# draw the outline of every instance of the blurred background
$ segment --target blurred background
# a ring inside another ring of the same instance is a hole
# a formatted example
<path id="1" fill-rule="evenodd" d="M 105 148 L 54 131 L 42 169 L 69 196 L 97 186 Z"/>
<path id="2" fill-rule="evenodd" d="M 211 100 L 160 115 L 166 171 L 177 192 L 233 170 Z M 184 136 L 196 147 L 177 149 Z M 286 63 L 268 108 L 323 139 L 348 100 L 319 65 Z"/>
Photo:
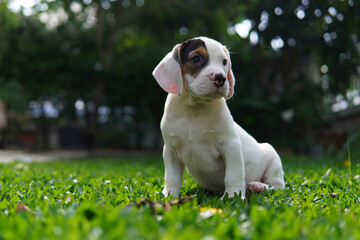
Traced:
<path id="1" fill-rule="evenodd" d="M 307 0 L 297 1 L 281 0 L 253 1 L 154 0 L 1 0 L 0 5 L 0 148 L 39 151 L 55 149 L 109 149 L 132 150 L 160 150 L 163 144 L 159 126 L 166 94 L 157 84 L 151 73 L 156 65 L 175 44 L 196 36 L 208 36 L 221 42 L 230 49 L 236 84 L 234 97 L 227 102 L 235 120 L 259 141 L 272 143 L 280 152 L 319 155 L 350 149 L 360 158 L 360 2 L 355 0 Z"/>

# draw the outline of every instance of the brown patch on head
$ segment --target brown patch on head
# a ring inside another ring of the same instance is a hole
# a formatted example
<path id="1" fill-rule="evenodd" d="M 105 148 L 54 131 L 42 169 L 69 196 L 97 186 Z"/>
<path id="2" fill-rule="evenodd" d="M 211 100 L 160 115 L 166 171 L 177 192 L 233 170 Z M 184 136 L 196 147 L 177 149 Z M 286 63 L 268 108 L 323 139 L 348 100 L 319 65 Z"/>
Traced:
<path id="1" fill-rule="evenodd" d="M 192 77 L 196 78 L 197 76 L 203 68 L 208 62 L 209 56 L 204 41 L 200 39 L 192 39 L 182 43 L 180 50 L 181 64 L 182 75 L 183 74 L 184 75 L 189 73 Z"/>

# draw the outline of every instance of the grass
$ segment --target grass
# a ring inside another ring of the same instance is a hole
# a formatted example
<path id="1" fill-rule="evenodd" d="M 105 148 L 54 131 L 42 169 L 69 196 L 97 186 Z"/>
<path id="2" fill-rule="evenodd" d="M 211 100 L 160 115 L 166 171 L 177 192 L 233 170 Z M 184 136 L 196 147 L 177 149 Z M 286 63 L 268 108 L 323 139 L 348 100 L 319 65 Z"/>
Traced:
<path id="1" fill-rule="evenodd" d="M 185 198 L 178 202 L 160 195 L 163 183 L 163 164 L 160 157 L 138 157 L 134 158 L 106 159 L 84 161 L 59 161 L 44 163 L 20 163 L 0 164 L 0 239 L 207 239 L 360 239 L 360 165 L 353 161 L 350 168 L 344 165 L 344 161 L 336 161 L 329 158 L 319 159 L 304 157 L 290 157 L 282 159 L 286 175 L 286 189 L 277 191 L 272 190 L 265 193 L 248 195 L 246 201 L 242 201 L 238 198 L 221 201 L 219 196 L 198 187 L 191 177 L 185 175 L 181 192 L 182 196 L 192 196 L 190 200 Z"/>

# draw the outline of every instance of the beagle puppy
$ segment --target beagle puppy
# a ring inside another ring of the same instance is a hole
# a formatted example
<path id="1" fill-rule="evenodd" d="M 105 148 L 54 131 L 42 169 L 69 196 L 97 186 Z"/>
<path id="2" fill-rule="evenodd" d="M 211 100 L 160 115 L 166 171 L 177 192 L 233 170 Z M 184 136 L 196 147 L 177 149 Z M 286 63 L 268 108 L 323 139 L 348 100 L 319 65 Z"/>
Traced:
<path id="1" fill-rule="evenodd" d="M 158 83 L 168 93 L 163 117 L 161 121 L 161 129 L 164 141 L 163 156 L 165 167 L 165 185 L 162 192 L 165 196 L 172 195 L 178 198 L 181 187 L 184 167 L 201 187 L 217 192 L 223 192 L 232 198 L 236 194 L 245 199 L 246 189 L 251 192 L 262 192 L 270 187 L 284 189 L 284 174 L 280 157 L 271 145 L 267 143 L 259 143 L 236 123 L 234 121 L 226 103 L 227 99 L 231 98 L 234 92 L 235 79 L 232 71 L 229 51 L 220 43 L 212 39 L 204 37 L 198 37 L 176 45 L 171 52 L 167 54 L 153 71 L 153 75 Z"/>

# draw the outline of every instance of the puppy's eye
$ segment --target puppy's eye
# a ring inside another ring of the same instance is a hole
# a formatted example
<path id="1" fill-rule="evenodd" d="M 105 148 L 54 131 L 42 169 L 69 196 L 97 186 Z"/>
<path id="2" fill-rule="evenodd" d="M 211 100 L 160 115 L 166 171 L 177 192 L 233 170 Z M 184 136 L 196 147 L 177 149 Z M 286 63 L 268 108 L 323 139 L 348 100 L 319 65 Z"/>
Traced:
<path id="1" fill-rule="evenodd" d="M 196 63 L 200 63 L 201 59 L 200 56 L 196 55 L 193 57 L 192 57 L 191 61 L 196 64 Z"/>
<path id="2" fill-rule="evenodd" d="M 227 59 L 225 59 L 224 58 L 223 63 L 224 66 L 227 65 Z"/>

